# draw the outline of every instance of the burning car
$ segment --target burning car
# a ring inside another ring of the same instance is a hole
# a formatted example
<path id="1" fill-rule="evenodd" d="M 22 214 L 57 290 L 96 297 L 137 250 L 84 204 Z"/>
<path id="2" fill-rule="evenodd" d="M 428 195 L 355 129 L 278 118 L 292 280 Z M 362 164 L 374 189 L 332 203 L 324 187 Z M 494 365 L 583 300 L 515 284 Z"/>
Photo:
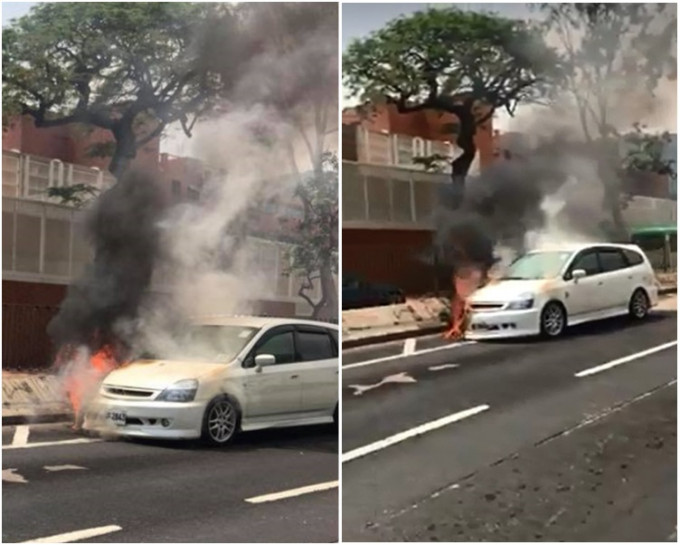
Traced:
<path id="1" fill-rule="evenodd" d="M 337 422 L 338 400 L 338 331 L 335 325 L 311 321 L 254 317 L 215 317 L 194 322 L 171 357 L 140 359 L 124 365 L 106 375 L 95 398 L 84 409 L 84 429 L 121 436 L 175 439 L 201 439 L 220 446 L 229 443 L 237 432 L 276 427 L 318 424 Z"/>
<path id="2" fill-rule="evenodd" d="M 565 245 L 527 253 L 513 262 L 503 276 L 476 291 L 468 298 L 469 322 L 466 337 L 470 339 L 485 339 L 540 335 L 547 337 L 558 337 L 571 325 L 627 314 L 636 319 L 642 319 L 647 316 L 649 309 L 658 303 L 658 288 L 652 266 L 643 252 L 636 245 L 602 244 Z"/>

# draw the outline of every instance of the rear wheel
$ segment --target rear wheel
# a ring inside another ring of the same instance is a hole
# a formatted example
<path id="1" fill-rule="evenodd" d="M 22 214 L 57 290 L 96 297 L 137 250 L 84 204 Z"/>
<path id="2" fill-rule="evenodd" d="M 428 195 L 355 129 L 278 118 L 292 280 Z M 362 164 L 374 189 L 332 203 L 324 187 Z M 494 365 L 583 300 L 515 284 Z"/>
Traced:
<path id="1" fill-rule="evenodd" d="M 632 295 L 629 304 L 629 314 L 633 319 L 638 320 L 644 319 L 648 314 L 650 306 L 649 299 L 645 291 L 641 289 L 637 289 Z"/>
<path id="2" fill-rule="evenodd" d="M 546 304 L 541 313 L 540 320 L 540 325 L 541 335 L 548 338 L 556 338 L 563 334 L 566 328 L 566 313 L 562 305 L 554 301 L 553 301 Z"/>
<path id="3" fill-rule="evenodd" d="M 217 446 L 222 446 L 228 444 L 237 433 L 240 421 L 240 414 L 238 406 L 235 401 L 226 396 L 222 396 L 211 401 L 206 410 L 203 421 L 202 434 L 202 439 L 209 444 Z"/>

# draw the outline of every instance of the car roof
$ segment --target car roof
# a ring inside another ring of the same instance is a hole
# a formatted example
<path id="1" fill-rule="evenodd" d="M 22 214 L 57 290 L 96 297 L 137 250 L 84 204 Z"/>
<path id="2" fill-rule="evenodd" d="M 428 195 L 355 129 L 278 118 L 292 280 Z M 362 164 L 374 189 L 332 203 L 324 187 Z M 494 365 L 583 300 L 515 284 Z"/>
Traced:
<path id="1" fill-rule="evenodd" d="M 568 242 L 558 244 L 546 245 L 526 253 L 530 253 L 553 252 L 558 251 L 575 253 L 587 249 L 596 247 L 601 248 L 633 249 L 640 252 L 640 248 L 634 244 L 610 243 L 608 242 L 591 242 L 587 243 L 577 242 Z"/>
<path id="2" fill-rule="evenodd" d="M 305 320 L 290 318 L 262 317 L 256 316 L 214 315 L 208 316 L 200 316 L 194 317 L 193 322 L 202 325 L 232 325 L 236 326 L 260 328 L 271 327 L 281 325 L 307 325 L 327 328 L 332 329 L 338 329 L 337 325 L 332 323 L 310 320 Z"/>

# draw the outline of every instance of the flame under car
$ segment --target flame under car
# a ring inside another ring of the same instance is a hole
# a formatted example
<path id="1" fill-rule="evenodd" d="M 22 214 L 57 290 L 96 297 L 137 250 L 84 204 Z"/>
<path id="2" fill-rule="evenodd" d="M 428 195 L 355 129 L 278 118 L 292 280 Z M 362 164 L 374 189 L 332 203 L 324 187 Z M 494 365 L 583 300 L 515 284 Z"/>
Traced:
<path id="1" fill-rule="evenodd" d="M 480 289 L 468 298 L 469 322 L 466 338 L 476 340 L 541 335 L 547 337 L 558 337 L 571 325 L 628 314 L 635 319 L 645 319 L 649 310 L 658 303 L 658 290 L 653 269 L 645 255 L 636 245 L 602 243 L 565 245 L 527 253 L 511 264 L 504 276 Z"/>
<path id="2" fill-rule="evenodd" d="M 109 373 L 102 382 L 98 395 L 85 409 L 84 428 L 104 434 L 169 439 L 203 439 L 210 443 L 221 445 L 229 443 L 238 432 L 265 428 L 332 423 L 337 420 L 338 392 L 338 335 L 336 326 L 319 322 L 269 318 L 231 318 L 217 317 L 196 322 L 179 345 L 184 347 L 171 357 L 134 361 Z"/>

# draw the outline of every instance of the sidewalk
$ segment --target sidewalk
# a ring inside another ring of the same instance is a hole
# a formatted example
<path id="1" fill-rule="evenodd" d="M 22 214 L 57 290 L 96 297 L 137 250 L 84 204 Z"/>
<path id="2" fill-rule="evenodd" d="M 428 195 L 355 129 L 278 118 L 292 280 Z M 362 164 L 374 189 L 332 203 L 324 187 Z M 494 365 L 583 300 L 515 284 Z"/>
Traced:
<path id="1" fill-rule="evenodd" d="M 40 422 L 60 420 L 66 420 L 73 417 L 71 407 L 56 376 L 51 374 L 39 373 L 34 374 L 2 371 L 2 387 L 3 391 L 2 404 L 2 425 L 11 425 L 29 422 Z"/>

